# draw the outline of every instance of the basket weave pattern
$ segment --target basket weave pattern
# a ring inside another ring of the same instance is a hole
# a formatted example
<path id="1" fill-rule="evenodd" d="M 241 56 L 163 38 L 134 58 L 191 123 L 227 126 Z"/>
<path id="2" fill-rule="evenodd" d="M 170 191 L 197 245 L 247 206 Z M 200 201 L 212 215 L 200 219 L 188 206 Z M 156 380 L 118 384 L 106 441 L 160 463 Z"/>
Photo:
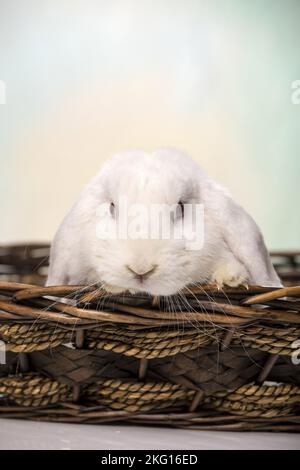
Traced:
<path id="1" fill-rule="evenodd" d="M 300 254 L 277 253 L 273 259 L 286 287 L 282 289 L 264 288 L 259 286 L 219 289 L 212 285 L 187 288 L 182 296 L 171 299 L 153 298 L 146 295 L 129 295 L 109 296 L 98 287 L 78 286 L 44 287 L 49 251 L 48 245 L 6 246 L 0 249 L 0 339 L 5 345 L 7 363 L 0 365 L 0 417 L 13 417 L 57 421 L 89 423 L 102 423 L 121 421 L 204 429 L 254 430 L 300 430 L 300 367 L 296 349 L 300 344 Z"/>

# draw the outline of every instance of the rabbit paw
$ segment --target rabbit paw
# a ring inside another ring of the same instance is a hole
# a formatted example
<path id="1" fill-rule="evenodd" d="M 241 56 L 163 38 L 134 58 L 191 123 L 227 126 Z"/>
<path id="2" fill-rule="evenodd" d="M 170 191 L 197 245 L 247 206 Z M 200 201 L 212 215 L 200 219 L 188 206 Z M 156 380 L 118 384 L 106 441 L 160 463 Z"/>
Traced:
<path id="1" fill-rule="evenodd" d="M 237 263 L 232 266 L 227 264 L 221 265 L 217 268 L 212 277 L 211 281 L 216 284 L 217 284 L 218 288 L 222 288 L 224 286 L 236 287 L 241 285 L 248 288 L 248 274 L 246 270 L 243 266 Z"/>
<path id="2" fill-rule="evenodd" d="M 103 287 L 106 292 L 113 294 L 119 294 L 127 290 L 121 287 L 120 287 L 105 283 L 104 285 L 103 283 Z"/>

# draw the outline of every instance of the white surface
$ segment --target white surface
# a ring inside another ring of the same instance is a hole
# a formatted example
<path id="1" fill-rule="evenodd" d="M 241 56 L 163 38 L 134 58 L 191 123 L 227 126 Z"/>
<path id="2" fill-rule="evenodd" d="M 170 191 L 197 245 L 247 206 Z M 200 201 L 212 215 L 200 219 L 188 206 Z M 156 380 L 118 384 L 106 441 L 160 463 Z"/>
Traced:
<path id="1" fill-rule="evenodd" d="M 1 419 L 0 424 L 0 449 L 12 450 L 19 449 L 52 450 L 56 449 L 67 450 L 75 449 L 94 450 L 112 450 L 163 449 L 167 450 L 176 449 L 182 450 L 187 449 L 198 450 L 237 449 L 300 449 L 300 435 L 283 433 L 254 433 L 197 431 L 163 428 L 108 425 L 87 425 L 44 423 Z"/>

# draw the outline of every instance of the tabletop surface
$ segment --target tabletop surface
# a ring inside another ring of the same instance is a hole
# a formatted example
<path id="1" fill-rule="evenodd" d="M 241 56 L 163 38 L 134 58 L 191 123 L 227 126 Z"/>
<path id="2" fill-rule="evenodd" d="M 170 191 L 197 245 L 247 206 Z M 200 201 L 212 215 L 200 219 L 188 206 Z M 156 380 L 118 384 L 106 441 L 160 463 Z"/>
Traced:
<path id="1" fill-rule="evenodd" d="M 119 425 L 87 425 L 38 422 L 7 419 L 1 419 L 0 426 L 0 449 L 12 450 L 19 449 L 52 450 L 56 449 L 67 450 L 85 449 L 90 450 L 114 450 L 119 449 L 123 450 L 132 449 L 155 450 L 163 449 L 167 450 L 176 449 L 182 450 L 187 449 L 197 450 L 238 449 L 300 449 L 300 434 L 288 433 L 226 432 L 189 430 Z"/>

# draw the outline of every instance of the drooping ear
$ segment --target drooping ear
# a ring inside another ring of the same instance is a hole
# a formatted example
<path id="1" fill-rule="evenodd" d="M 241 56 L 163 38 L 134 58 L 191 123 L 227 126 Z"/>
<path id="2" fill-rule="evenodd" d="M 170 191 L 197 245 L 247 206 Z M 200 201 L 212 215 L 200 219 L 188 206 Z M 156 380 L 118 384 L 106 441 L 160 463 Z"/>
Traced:
<path id="1" fill-rule="evenodd" d="M 264 286 L 282 287 L 282 284 L 273 266 L 261 232 L 253 218 L 238 204 L 229 195 L 222 192 L 218 192 L 215 203 L 215 209 L 214 213 L 221 233 L 226 244 L 237 260 L 241 262 L 246 268 L 250 274 L 252 283 Z"/>
<path id="2" fill-rule="evenodd" d="M 101 172 L 99 172 L 82 191 L 71 209 L 65 217 L 58 229 L 51 245 L 49 269 L 46 285 L 60 285 L 64 284 L 79 285 L 87 282 L 89 271 L 86 266 L 82 261 L 86 254 L 90 252 L 91 248 L 91 244 L 90 240 L 83 241 L 83 234 L 90 233 L 96 233 L 96 224 L 99 223 L 99 209 L 106 200 L 106 191 L 103 184 Z"/>
<path id="3" fill-rule="evenodd" d="M 48 276 L 47 278 L 46 285 L 47 286 L 67 285 L 69 280 L 68 271 L 68 261 L 66 258 L 66 253 L 64 253 L 64 249 L 63 244 L 56 238 L 58 238 L 57 234 L 53 241 L 51 245 Z"/>

